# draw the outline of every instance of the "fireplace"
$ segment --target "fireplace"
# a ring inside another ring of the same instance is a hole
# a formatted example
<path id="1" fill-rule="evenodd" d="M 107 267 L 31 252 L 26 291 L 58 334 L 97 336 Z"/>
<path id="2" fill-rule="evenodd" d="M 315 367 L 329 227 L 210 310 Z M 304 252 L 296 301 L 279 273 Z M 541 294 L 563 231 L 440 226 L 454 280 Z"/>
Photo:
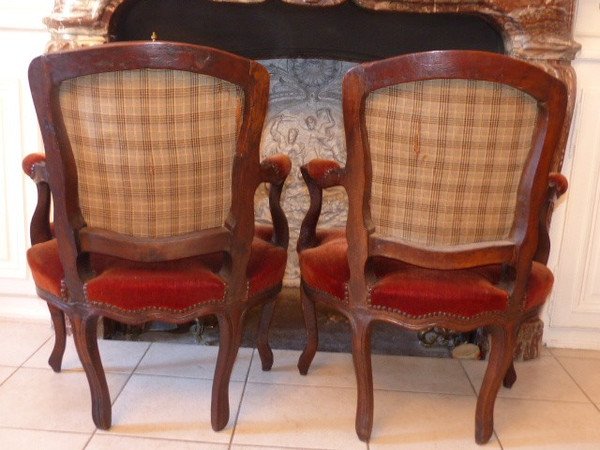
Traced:
<path id="1" fill-rule="evenodd" d="M 221 48 L 262 62 L 271 73 L 271 94 L 269 112 L 263 133 L 262 152 L 265 156 L 277 152 L 285 152 L 292 158 L 294 169 L 286 187 L 283 202 L 290 224 L 290 261 L 285 281 L 289 286 L 297 285 L 299 280 L 294 248 L 300 223 L 308 204 L 308 196 L 297 167 L 314 157 L 331 158 L 344 163 L 344 138 L 341 113 L 341 79 L 347 69 L 358 62 L 383 58 L 398 54 L 435 49 L 476 49 L 505 53 L 534 63 L 566 82 L 570 93 L 570 118 L 574 109 L 575 78 L 571 63 L 580 46 L 571 39 L 575 0 L 235 0 L 56 0 L 53 12 L 44 20 L 52 36 L 46 50 L 51 52 L 114 41 L 159 39 L 188 42 Z M 346 199 L 342 189 L 328 193 L 325 199 L 321 225 L 338 226 L 345 224 Z M 260 189 L 257 195 L 257 221 L 268 221 L 266 189 Z M 563 134 L 562 147 L 554 162 L 554 170 L 560 170 L 570 124 L 568 119 Z M 534 323 L 523 332 L 530 335 L 525 341 L 539 341 L 542 325 Z M 549 245 L 545 240 L 539 252 L 541 261 L 548 258 Z"/>

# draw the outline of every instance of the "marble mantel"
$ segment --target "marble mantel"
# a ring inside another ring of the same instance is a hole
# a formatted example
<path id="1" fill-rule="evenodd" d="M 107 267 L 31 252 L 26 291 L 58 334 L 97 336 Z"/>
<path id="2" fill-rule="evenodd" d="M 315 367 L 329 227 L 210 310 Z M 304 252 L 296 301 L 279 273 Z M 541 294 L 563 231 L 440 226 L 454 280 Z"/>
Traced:
<path id="1" fill-rule="evenodd" d="M 442 0 L 347 0 L 352 1 L 364 8 L 383 11 L 430 13 L 453 13 L 482 15 L 495 24 L 502 34 L 506 45 L 507 53 L 517 57 L 555 61 L 571 61 L 580 47 L 572 38 L 572 27 L 576 0 Z M 113 14 L 126 0 L 56 0 L 52 13 L 43 20 L 52 36 L 48 51 L 55 51 L 85 45 L 101 44 L 109 41 L 109 28 Z M 310 7 L 327 7 L 342 3 L 346 0 L 280 0 L 285 2 Z M 230 0 L 242 3 L 261 3 L 261 0 Z"/>

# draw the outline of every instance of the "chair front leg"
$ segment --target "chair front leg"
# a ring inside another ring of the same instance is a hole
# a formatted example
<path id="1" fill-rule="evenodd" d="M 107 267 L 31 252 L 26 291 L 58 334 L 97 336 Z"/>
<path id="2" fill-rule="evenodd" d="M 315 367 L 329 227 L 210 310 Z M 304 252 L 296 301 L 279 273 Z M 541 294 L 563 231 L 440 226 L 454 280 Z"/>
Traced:
<path id="1" fill-rule="evenodd" d="M 259 325 L 257 344 L 258 352 L 261 360 L 262 370 L 264 371 L 268 371 L 272 368 L 273 362 L 273 353 L 269 343 L 269 330 L 271 323 L 275 306 L 275 298 L 262 306 L 261 315 Z"/>
<path id="2" fill-rule="evenodd" d="M 229 384 L 232 371 L 242 339 L 243 323 L 243 318 L 245 311 L 238 308 L 232 308 L 227 312 L 217 314 L 220 338 L 219 348 L 212 389 L 211 412 L 211 423 L 213 430 L 218 431 L 224 429 L 228 422 L 230 414 L 229 399 Z"/>
<path id="3" fill-rule="evenodd" d="M 55 336 L 54 346 L 48 362 L 51 367 L 55 372 L 61 372 L 62 361 L 66 346 L 66 325 L 64 312 L 59 308 L 48 303 L 48 307 L 53 325 Z"/>
<path id="4" fill-rule="evenodd" d="M 475 439 L 478 444 L 484 444 L 488 442 L 493 432 L 494 422 L 493 417 L 495 401 L 501 384 L 510 375 L 510 371 L 513 364 L 513 358 L 516 341 L 516 332 L 514 328 L 501 325 L 494 325 L 489 327 L 492 341 L 491 346 L 488 365 L 480 390 L 477 402 L 475 422 Z"/>
<path id="5" fill-rule="evenodd" d="M 106 430 L 111 427 L 111 405 L 110 396 L 98 348 L 97 337 L 98 316 L 84 312 L 70 314 L 69 317 L 72 325 L 74 340 L 79 357 L 85 371 L 91 394 L 93 421 L 98 428 Z"/>

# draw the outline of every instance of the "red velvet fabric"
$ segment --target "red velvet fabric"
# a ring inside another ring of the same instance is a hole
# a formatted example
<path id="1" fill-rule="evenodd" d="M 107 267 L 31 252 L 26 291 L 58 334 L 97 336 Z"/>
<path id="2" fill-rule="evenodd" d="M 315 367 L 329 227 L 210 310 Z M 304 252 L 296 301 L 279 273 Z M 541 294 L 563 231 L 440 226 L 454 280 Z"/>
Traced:
<path id="1" fill-rule="evenodd" d="M 183 310 L 198 304 L 223 299 L 226 287 L 220 278 L 215 274 L 222 262 L 222 255 L 213 254 L 204 256 L 160 263 L 141 263 L 100 255 L 92 255 L 92 264 L 98 275 L 87 283 L 87 296 L 92 301 L 108 304 L 124 310 L 132 311 L 149 308 L 163 308 L 173 310 Z M 248 268 L 250 296 L 281 283 L 284 274 L 287 257 L 286 250 L 268 243 L 273 231 L 268 227 L 257 227 Z M 55 239 L 34 246 L 28 251 L 27 256 L 36 286 L 60 297 L 61 284 L 64 274 L 59 258 L 57 243 Z"/>
<path id="2" fill-rule="evenodd" d="M 372 287 L 371 302 L 373 306 L 389 308 L 415 317 L 440 312 L 466 317 L 471 317 L 487 311 L 502 311 L 507 305 L 508 293 L 497 286 L 501 276 L 501 266 L 497 265 L 482 267 L 474 269 L 446 271 L 420 268 L 403 262 L 384 258 L 376 258 L 373 263 L 378 280 Z M 319 246 L 300 252 L 300 267 L 304 282 L 317 289 L 331 294 L 341 300 L 345 298 L 345 285 L 349 279 L 349 269 L 347 259 L 347 250 L 348 246 L 343 228 L 318 233 Z M 543 304 L 553 285 L 553 275 L 547 267 L 538 263 L 534 263 L 528 285 L 527 300 L 524 306 L 527 310 Z"/>
<path id="3" fill-rule="evenodd" d="M 31 177 L 32 175 L 32 171 L 33 165 L 46 159 L 44 154 L 40 153 L 33 153 L 26 156 L 22 161 L 22 168 L 25 173 L 26 174 Z"/>
<path id="4" fill-rule="evenodd" d="M 323 159 L 312 159 L 307 165 L 307 169 L 309 174 L 312 179 L 316 180 L 320 180 L 326 176 L 331 170 L 339 169 L 340 165 L 336 161 Z"/>
<path id="5" fill-rule="evenodd" d="M 268 157 L 263 160 L 263 163 L 268 163 L 273 165 L 277 167 L 277 172 L 282 176 L 286 176 L 290 174 L 291 168 L 291 162 L 290 158 L 286 155 L 280 154 L 276 154 Z"/>
<path id="6" fill-rule="evenodd" d="M 345 284 L 349 280 L 350 274 L 347 259 L 347 253 L 348 245 L 345 233 L 345 229 L 333 229 L 324 231 L 317 231 L 317 246 L 304 250 L 299 253 L 299 264 L 302 278 L 305 283 L 320 290 L 331 294 L 341 299 L 345 299 Z"/>

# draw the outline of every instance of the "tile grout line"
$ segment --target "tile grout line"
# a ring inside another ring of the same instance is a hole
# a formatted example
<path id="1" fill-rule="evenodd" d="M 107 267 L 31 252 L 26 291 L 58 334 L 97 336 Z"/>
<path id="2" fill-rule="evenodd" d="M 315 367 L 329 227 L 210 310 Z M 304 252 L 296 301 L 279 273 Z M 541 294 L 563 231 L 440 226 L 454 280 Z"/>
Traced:
<path id="1" fill-rule="evenodd" d="M 111 411 L 119 397 L 131 379 L 133 375 L 137 369 L 148 352 L 153 343 L 150 343 L 147 347 L 143 354 L 138 361 L 127 377 L 125 382 L 119 391 L 115 396 L 113 401 L 111 403 Z M 83 450 L 87 448 L 96 434 L 99 428 L 95 427 L 89 438 L 86 444 L 84 445 Z M 107 373 L 105 369 L 105 378 Z M 104 366 L 102 363 L 103 368 L 104 370 Z M 100 358 L 102 357 L 100 354 Z"/>
<path id="2" fill-rule="evenodd" d="M 4 366 L 13 369 L 11 373 L 0 383 L 0 386 L 2 386 L 16 374 L 20 369 L 25 368 L 25 364 L 34 357 L 34 355 L 38 353 L 52 338 L 53 340 L 53 335 L 50 335 L 47 339 L 42 342 L 28 357 L 17 366 Z"/>
<path id="3" fill-rule="evenodd" d="M 0 387 L 4 385 L 7 381 L 11 379 L 14 375 L 21 367 L 5 366 L 2 367 L 7 367 L 10 369 L 12 369 L 11 373 L 0 383 Z"/>
<path id="4" fill-rule="evenodd" d="M 18 368 L 22 368 L 27 362 L 33 358 L 35 354 L 41 350 L 45 345 L 55 338 L 54 329 L 52 326 L 52 334 L 37 348 L 24 360 Z"/>
<path id="5" fill-rule="evenodd" d="M 47 344 L 51 341 L 55 340 L 56 336 L 55 332 L 52 326 L 52 334 L 41 344 L 17 367 L 13 371 L 0 385 L 2 385 L 11 378 L 21 369 L 26 368 L 25 364 L 29 361 Z M 82 448 L 82 450 L 85 450 L 98 429 L 94 428 L 94 430 L 89 434 L 86 442 Z M 50 432 L 63 433 L 56 430 L 46 430 L 34 428 L 30 428 L 31 431 L 43 431 Z M 87 435 L 87 433 L 67 432 L 69 434 L 76 434 Z M 29 428 L 25 428 L 19 427 L 15 428 L 10 427 L 11 429 L 26 430 Z M 43 368 L 42 370 L 47 370 L 47 368 Z M 69 336 L 67 333 L 66 340 Z M 50 368 L 53 372 L 55 371 L 51 368 Z M 61 369 L 62 372 L 62 366 Z"/>
<path id="6" fill-rule="evenodd" d="M 232 449 L 233 441 L 237 427 L 238 421 L 242 406 L 242 404 L 245 394 L 248 382 L 249 376 L 251 370 L 255 355 L 257 351 L 256 347 L 253 347 L 252 353 L 251 355 L 249 364 L 245 375 L 243 387 L 238 406 L 233 422 L 233 426 L 231 436 L 229 442 L 228 449 Z"/>
<path id="7" fill-rule="evenodd" d="M 559 365 L 566 373 L 569 377 L 580 390 L 584 395 L 590 404 L 595 407 L 595 408 L 600 413 L 600 405 L 597 405 L 592 399 L 587 392 L 575 379 L 567 368 L 566 368 L 558 357 L 557 358 L 551 350 L 550 352 L 552 356 Z M 587 359 L 585 358 L 573 358 L 576 359 Z"/>
<path id="8" fill-rule="evenodd" d="M 92 440 L 96 434 L 97 430 L 97 428 L 95 428 L 93 432 L 89 435 L 88 439 L 82 448 L 82 450 L 84 450 L 88 448 Z"/>
<path id="9" fill-rule="evenodd" d="M 475 395 L 476 401 L 477 403 L 478 397 L 478 392 L 471 379 L 471 377 L 469 377 L 468 373 L 463 363 L 463 360 L 459 360 L 460 365 L 463 371 L 464 375 L 471 386 Z M 494 425 L 493 433 L 500 448 L 501 450 L 505 449 L 500 439 L 496 429 Z M 489 362 L 490 361 L 486 360 L 486 369 L 487 371 L 487 366 Z M 495 405 L 494 407 L 494 413 L 495 411 Z"/>
<path id="10" fill-rule="evenodd" d="M 474 394 L 477 399 L 478 396 L 478 392 L 476 387 L 474 386 L 473 382 L 469 376 L 467 371 L 464 365 L 462 360 L 458 360 L 460 364 L 461 370 L 462 368 L 463 373 L 472 389 Z M 486 361 L 486 365 L 490 363 Z"/>
<path id="11" fill-rule="evenodd" d="M 129 373 L 125 382 L 119 391 L 115 396 L 114 400 L 111 402 L 111 406 L 115 406 L 114 405 L 121 394 L 127 385 L 128 384 L 143 360 L 147 354 L 153 343 L 150 343 L 137 363 L 130 373 Z M 123 373 L 121 372 L 114 372 L 115 373 Z M 105 374 L 106 376 L 106 372 L 105 370 Z M 113 372 L 109 372 L 109 373 L 113 373 Z"/>
<path id="12" fill-rule="evenodd" d="M 252 370 L 252 365 L 257 353 L 256 346 L 252 350 L 249 363 L 246 370 L 245 378 L 242 378 L 243 386 L 240 398 L 238 404 L 238 408 L 233 420 L 232 427 L 232 432 L 228 443 L 223 442 L 224 448 L 234 448 L 233 442 L 241 412 L 242 403 L 245 397 L 249 382 L 249 376 Z M 590 403 L 600 412 L 600 405 L 594 403 L 586 391 L 577 382 L 566 368 L 563 362 L 566 364 L 567 360 L 563 361 L 562 358 L 575 359 L 590 359 L 586 358 L 564 356 L 558 357 L 551 352 L 548 356 L 552 356 L 558 364 L 567 374 L 575 384 L 584 394 L 586 401 L 576 402 L 581 404 Z M 149 343 L 137 362 L 132 369 L 126 372 L 118 372 L 126 376 L 126 380 L 121 389 L 119 389 L 111 406 L 115 403 L 138 369 L 154 343 Z M 30 369 L 39 369 L 35 367 L 28 368 L 24 366 L 46 345 L 53 339 L 51 335 L 17 367 L 13 365 L 14 370 L 5 381 L 13 377 L 16 372 L 23 368 Z M 83 449 L 89 448 L 94 436 L 99 436 L 98 429 L 94 428 L 92 432 L 78 433 L 74 434 L 85 434 L 88 438 L 87 443 L 84 444 Z M 461 360 L 461 367 L 463 374 L 477 396 L 477 392 L 471 379 L 468 374 L 465 364 Z M 500 441 L 496 430 L 493 431 L 496 438 L 500 449 L 505 449 Z M 254 380 L 252 383 L 267 384 L 272 386 L 273 383 Z M 556 402 L 556 400 L 551 400 L 537 399 L 540 402 Z M 375 390 L 388 391 L 396 391 L 393 389 L 380 388 Z M 371 450 L 370 443 L 367 443 L 366 449 Z M 175 377 L 178 378 L 186 378 L 195 379 L 195 377 Z M 267 449 L 276 447 L 264 446 L 260 446 Z M 314 387 L 329 387 L 327 386 L 319 385 Z M 143 375 L 156 375 L 154 374 L 140 374 Z M 520 400 L 517 397 L 511 400 Z M 402 392 L 411 392 L 409 391 L 399 390 Z M 49 370 L 46 366 L 43 370 Z M 511 401 L 510 397 L 506 399 Z M 574 403 L 568 401 L 565 403 Z M 463 394 L 454 394 L 457 395 L 465 395 Z M 535 401 L 536 399 L 528 399 Z M 16 429 L 24 429 L 19 427 Z M 283 385 L 288 384 L 283 382 Z M 116 372 L 109 372 L 114 374 Z"/>

